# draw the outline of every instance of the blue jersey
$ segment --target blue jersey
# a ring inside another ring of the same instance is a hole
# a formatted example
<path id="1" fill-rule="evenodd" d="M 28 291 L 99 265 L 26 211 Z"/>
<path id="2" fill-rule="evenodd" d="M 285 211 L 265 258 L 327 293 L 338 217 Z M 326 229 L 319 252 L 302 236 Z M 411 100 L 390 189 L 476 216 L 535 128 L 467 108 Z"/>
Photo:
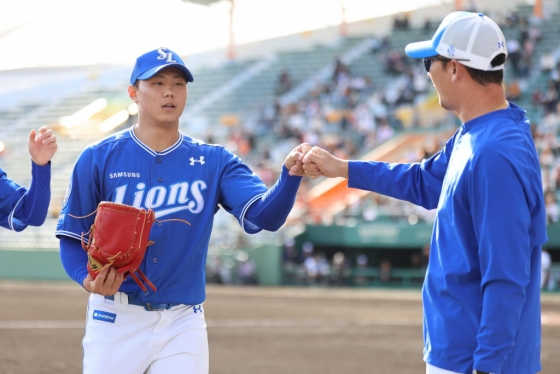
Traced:
<path id="1" fill-rule="evenodd" d="M 261 198 L 267 191 L 267 187 L 240 159 L 221 146 L 208 144 L 179 133 L 179 139 L 173 146 L 161 152 L 154 152 L 138 139 L 131 128 L 115 134 L 86 148 L 77 161 L 70 180 L 57 227 L 56 234 L 78 239 L 89 230 L 94 220 L 94 215 L 80 219 L 68 216 L 85 216 L 95 211 L 100 201 L 110 201 L 155 210 L 157 220 L 176 218 L 188 221 L 190 225 L 175 221 L 154 223 L 149 239 L 155 243 L 148 247 L 145 258 L 140 268 L 157 287 L 157 292 L 141 292 L 138 286 L 130 277 L 124 282 L 119 291 L 124 292 L 141 301 L 173 302 L 194 305 L 202 303 L 205 298 L 205 263 L 214 216 L 220 206 L 236 217 L 246 232 L 254 233 L 261 229 L 245 218 L 245 214 L 253 202 Z"/>
<path id="2" fill-rule="evenodd" d="M 50 188 L 51 166 L 50 162 L 46 165 L 40 166 L 32 162 L 32 181 L 29 190 L 8 178 L 4 171 L 0 168 L 0 226 L 16 231 L 23 231 L 28 225 L 39 226 L 44 223 L 46 216 L 47 216 L 51 193 Z"/>
<path id="3" fill-rule="evenodd" d="M 349 168 L 349 187 L 367 189 L 415 203 L 429 209 L 438 208 L 432 235 L 429 264 L 423 289 L 424 313 L 424 360 L 437 367 L 455 372 L 470 373 L 473 368 L 498 373 L 534 374 L 540 370 L 540 276 L 541 246 L 547 241 L 545 212 L 539 163 L 527 119 L 520 107 L 510 104 L 510 108 L 489 113 L 465 123 L 447 143 L 441 152 L 419 164 L 392 164 L 369 162 L 351 162 Z"/>

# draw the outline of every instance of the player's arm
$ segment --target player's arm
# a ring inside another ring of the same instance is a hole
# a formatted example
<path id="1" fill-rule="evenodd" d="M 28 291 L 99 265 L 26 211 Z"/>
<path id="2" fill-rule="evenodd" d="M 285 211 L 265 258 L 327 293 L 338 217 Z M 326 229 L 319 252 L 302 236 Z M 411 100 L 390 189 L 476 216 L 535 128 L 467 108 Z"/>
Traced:
<path id="1" fill-rule="evenodd" d="M 246 218 L 255 225 L 263 229 L 270 231 L 276 231 L 283 225 L 295 203 L 296 196 L 302 177 L 304 174 L 302 160 L 305 155 L 312 148 L 309 144 L 303 143 L 292 150 L 286 158 L 279 178 L 275 184 L 259 199 L 254 202 L 249 208 L 246 214 Z"/>
<path id="2" fill-rule="evenodd" d="M 71 278 L 83 287 L 86 291 L 107 296 L 116 294 L 123 281 L 123 274 L 118 273 L 115 268 L 108 266 L 101 270 L 95 280 L 89 274 L 86 267 L 88 259 L 87 254 L 83 249 L 80 241 L 73 238 L 60 235 L 60 256 L 64 269 Z"/>
<path id="3" fill-rule="evenodd" d="M 60 256 L 63 267 L 68 275 L 72 279 L 82 286 L 84 281 L 88 274 L 87 267 L 87 253 L 83 250 L 81 242 L 79 240 L 66 236 L 60 235 Z"/>
<path id="4" fill-rule="evenodd" d="M 51 166 L 50 161 L 57 150 L 56 136 L 52 132 L 47 126 L 43 126 L 37 131 L 31 130 L 28 140 L 28 149 L 32 159 L 32 181 L 29 189 L 22 199 L 18 202 L 14 210 L 13 217 L 26 225 L 39 226 L 43 224 L 46 218 L 51 195 L 50 187 L 51 173 Z"/>
<path id="5" fill-rule="evenodd" d="M 29 189 L 15 207 L 13 217 L 26 225 L 39 226 L 43 224 L 46 218 L 51 197 L 50 183 L 51 177 L 51 163 L 40 166 L 33 162 L 32 165 L 32 181 Z"/>
<path id="6" fill-rule="evenodd" d="M 247 212 L 245 218 L 255 225 L 261 228 L 270 231 L 276 231 L 284 224 L 295 202 L 296 196 L 302 177 L 298 176 L 291 176 L 289 170 L 283 165 L 281 174 L 276 183 L 259 199 L 252 203 Z"/>

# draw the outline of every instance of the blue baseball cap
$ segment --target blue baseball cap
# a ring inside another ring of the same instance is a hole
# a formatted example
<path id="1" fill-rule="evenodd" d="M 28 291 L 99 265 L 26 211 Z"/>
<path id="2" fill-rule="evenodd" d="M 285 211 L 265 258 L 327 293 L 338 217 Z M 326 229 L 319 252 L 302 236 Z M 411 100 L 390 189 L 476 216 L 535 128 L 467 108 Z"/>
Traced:
<path id="1" fill-rule="evenodd" d="M 406 55 L 415 58 L 425 58 L 439 55 L 451 59 L 455 59 L 462 64 L 478 70 L 489 71 L 502 70 L 504 65 L 492 66 L 491 62 L 499 54 L 507 55 L 507 51 L 505 38 L 500 28 L 493 20 L 481 13 L 461 12 L 452 12 L 444 18 L 431 40 L 408 44 L 405 48 Z"/>
<path id="2" fill-rule="evenodd" d="M 145 80 L 150 78 L 162 69 L 169 67 L 174 67 L 180 70 L 184 74 L 186 81 L 190 82 L 194 81 L 192 74 L 185 66 L 184 62 L 178 54 L 166 48 L 162 47 L 144 54 L 138 57 L 131 75 L 130 82 L 131 86 L 135 84 L 137 80 Z"/>

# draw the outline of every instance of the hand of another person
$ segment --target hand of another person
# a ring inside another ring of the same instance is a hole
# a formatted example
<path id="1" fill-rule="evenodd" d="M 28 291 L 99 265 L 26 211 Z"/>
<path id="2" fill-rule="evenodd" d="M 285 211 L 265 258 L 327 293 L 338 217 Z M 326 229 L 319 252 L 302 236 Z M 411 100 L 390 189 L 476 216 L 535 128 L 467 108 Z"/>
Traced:
<path id="1" fill-rule="evenodd" d="M 303 158 L 303 168 L 307 176 L 313 179 L 315 179 L 322 175 L 329 178 L 342 177 L 348 179 L 348 161 L 336 157 L 332 155 L 327 151 L 318 147 L 313 147 Z"/>
<path id="2" fill-rule="evenodd" d="M 115 295 L 118 291 L 123 281 L 123 274 L 117 272 L 117 269 L 111 266 L 106 266 L 101 269 L 94 281 L 93 277 L 89 273 L 83 282 L 83 287 L 89 292 L 105 296 Z"/>
<path id="3" fill-rule="evenodd" d="M 29 152 L 34 163 L 41 166 L 46 165 L 52 158 L 56 152 L 58 147 L 56 141 L 56 137 L 50 129 L 46 126 L 42 126 L 37 132 L 33 129 L 30 133 L 28 141 L 28 146 Z"/>
<path id="4" fill-rule="evenodd" d="M 288 169 L 291 176 L 304 176 L 305 174 L 303 168 L 302 158 L 308 153 L 311 147 L 308 143 L 303 143 L 298 146 L 292 150 L 285 160 L 284 166 Z"/>

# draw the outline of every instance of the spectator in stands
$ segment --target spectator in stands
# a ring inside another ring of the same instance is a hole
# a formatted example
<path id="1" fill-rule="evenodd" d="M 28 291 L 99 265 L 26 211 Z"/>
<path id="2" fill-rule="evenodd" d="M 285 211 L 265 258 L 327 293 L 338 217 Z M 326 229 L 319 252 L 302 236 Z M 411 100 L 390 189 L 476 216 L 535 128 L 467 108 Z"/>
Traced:
<path id="1" fill-rule="evenodd" d="M 257 285 L 256 270 L 256 266 L 255 262 L 251 259 L 245 251 L 241 251 L 237 257 L 239 262 L 238 269 L 239 283 L 242 285 Z"/>
<path id="2" fill-rule="evenodd" d="M 348 79 L 349 71 L 349 67 L 345 64 L 342 61 L 340 57 L 336 57 L 334 62 L 333 77 L 333 81 L 338 87 L 341 83 L 342 79 L 346 80 Z"/>
<path id="3" fill-rule="evenodd" d="M 287 92 L 291 90 L 293 85 L 291 77 L 287 69 L 283 68 L 285 69 L 282 69 L 278 78 L 277 86 L 276 91 L 277 95 L 282 95 Z"/>
<path id="4" fill-rule="evenodd" d="M 344 253 L 340 251 L 335 253 L 332 260 L 331 269 L 331 286 L 346 286 L 348 282 L 348 275 L 351 269 L 349 257 L 344 254 Z"/>
<path id="5" fill-rule="evenodd" d="M 368 257 L 364 254 L 359 254 L 356 259 L 356 272 L 354 278 L 354 284 L 358 286 L 364 286 L 370 283 L 372 279 L 369 273 Z"/>
<path id="6" fill-rule="evenodd" d="M 380 278 L 381 282 L 389 282 L 391 279 L 391 270 L 392 266 L 390 261 L 387 259 L 382 259 L 379 266 L 380 274 Z"/>
<path id="7" fill-rule="evenodd" d="M 409 44 L 405 50 L 411 57 L 424 59 L 426 70 L 438 93 L 440 105 L 456 114 L 463 124 L 435 156 L 418 164 L 406 164 L 341 160 L 319 147 L 313 147 L 303 158 L 305 174 L 313 178 L 320 176 L 347 178 L 349 187 L 373 191 L 415 203 L 429 209 L 438 208 L 431 243 L 431 258 L 423 288 L 424 302 L 425 359 L 428 373 L 440 373 L 442 369 L 450 373 L 490 372 L 497 373 L 535 373 L 540 371 L 540 275 L 541 247 L 547 240 L 546 217 L 538 158 L 524 110 L 506 100 L 503 84 L 503 69 L 507 55 L 503 33 L 492 20 L 480 13 L 454 12 L 445 17 L 432 40 Z"/>
<path id="8" fill-rule="evenodd" d="M 541 71 L 545 73 L 548 73 L 555 69 L 557 64 L 555 57 L 549 52 L 544 52 L 541 56 L 539 66 Z"/>
<path id="9" fill-rule="evenodd" d="M 546 114 L 551 113 L 557 113 L 557 106 L 559 98 L 558 90 L 554 81 L 553 80 L 549 80 L 547 88 L 543 95 L 542 99 Z"/>
<path id="10" fill-rule="evenodd" d="M 423 27 L 423 31 L 427 33 L 428 32 L 432 31 L 432 23 L 430 18 L 426 16 Z"/>
<path id="11" fill-rule="evenodd" d="M 24 230 L 28 225 L 41 226 L 47 217 L 51 194 L 50 186 L 51 172 L 51 160 L 58 148 L 56 136 L 47 126 L 43 126 L 37 130 L 31 130 L 27 144 L 32 163 L 31 168 L 32 180 L 29 189 L 8 178 L 6 173 L 0 168 L 0 226 L 18 232 Z"/>
<path id="12" fill-rule="evenodd" d="M 533 108 L 541 107 L 543 103 L 542 102 L 542 94 L 541 90 L 537 87 L 533 92 L 531 99 L 531 103 Z"/>
<path id="13" fill-rule="evenodd" d="M 517 101 L 521 96 L 521 89 L 518 81 L 516 80 L 512 80 L 506 87 L 506 96 L 507 100 L 512 101 Z"/>
<path id="14" fill-rule="evenodd" d="M 521 58 L 521 49 L 520 44 L 518 40 L 514 38 L 507 40 L 508 60 L 512 66 L 515 77 L 519 77 L 519 66 Z"/>
<path id="15" fill-rule="evenodd" d="M 209 284 L 223 284 L 221 277 L 222 259 L 218 256 L 208 256 L 206 268 L 206 282 Z"/>
<path id="16" fill-rule="evenodd" d="M 284 241 L 282 259 L 284 276 L 289 283 L 293 283 L 298 280 L 298 274 L 300 273 L 300 269 L 302 261 L 301 257 L 295 246 L 295 242 L 293 238 L 290 238 Z"/>
<path id="17" fill-rule="evenodd" d="M 545 198 L 546 216 L 548 224 L 553 224 L 558 223 L 560 212 L 560 208 L 556 200 L 554 192 L 550 190 L 545 192 Z"/>
<path id="18" fill-rule="evenodd" d="M 541 255 L 541 275 L 540 290 L 544 290 L 546 285 L 550 282 L 551 278 L 550 270 L 551 262 L 552 262 L 550 254 L 547 249 L 543 249 Z"/>

